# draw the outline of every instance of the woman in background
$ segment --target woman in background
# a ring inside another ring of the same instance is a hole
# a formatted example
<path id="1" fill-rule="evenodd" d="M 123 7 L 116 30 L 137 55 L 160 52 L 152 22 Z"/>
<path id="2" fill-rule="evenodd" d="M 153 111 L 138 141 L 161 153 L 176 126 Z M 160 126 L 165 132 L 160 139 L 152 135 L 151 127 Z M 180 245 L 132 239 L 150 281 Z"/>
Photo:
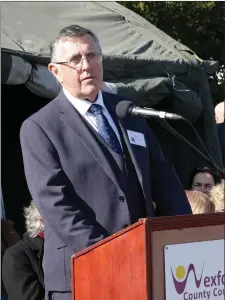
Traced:
<path id="1" fill-rule="evenodd" d="M 201 214 L 214 213 L 215 211 L 215 206 L 207 195 L 201 192 L 197 191 L 186 191 L 186 194 L 192 209 L 193 214 Z"/>
<path id="2" fill-rule="evenodd" d="M 2 277 L 8 296 L 8 300 L 44 300 L 44 286 L 42 266 L 44 235 L 44 227 L 43 220 L 32 200 L 29 207 L 25 208 L 24 213 L 27 232 L 25 232 L 21 240 L 6 250 L 3 258 L 2 267 Z"/>
<path id="3" fill-rule="evenodd" d="M 191 175 L 189 185 L 189 189 L 192 190 L 199 191 L 206 194 L 208 196 L 210 196 L 210 192 L 213 187 L 220 182 L 220 178 L 219 178 L 218 174 L 211 169 L 207 167 L 202 167 L 204 168 L 199 168 L 195 169 Z"/>

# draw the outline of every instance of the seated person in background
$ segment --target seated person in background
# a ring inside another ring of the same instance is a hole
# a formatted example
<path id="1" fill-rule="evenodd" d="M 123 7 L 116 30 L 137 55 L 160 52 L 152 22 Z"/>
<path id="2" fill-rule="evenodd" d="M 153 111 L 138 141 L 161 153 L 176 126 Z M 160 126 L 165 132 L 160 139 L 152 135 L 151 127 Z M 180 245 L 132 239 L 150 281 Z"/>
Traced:
<path id="1" fill-rule="evenodd" d="M 14 227 L 14 223 L 6 218 L 5 211 L 4 203 L 2 193 L 1 185 L 0 186 L 1 207 L 1 253 L 3 258 L 3 254 L 8 247 L 11 246 L 19 241 L 21 237 L 19 235 Z"/>
<path id="2" fill-rule="evenodd" d="M 191 206 L 192 212 L 194 214 L 201 214 L 214 213 L 215 211 L 215 207 L 213 203 L 211 201 L 209 197 L 205 194 L 201 192 L 197 191 L 186 191 L 186 194 L 188 199 Z"/>
<path id="3" fill-rule="evenodd" d="M 2 215 L 1 222 L 1 262 L 2 260 L 5 252 L 7 248 L 13 245 L 18 242 L 21 238 L 14 228 L 14 226 L 13 222 L 4 218 L 5 216 Z M 7 294 L 3 283 L 1 278 L 1 299 L 3 300 L 7 299 Z"/>
<path id="4" fill-rule="evenodd" d="M 224 118 L 225 114 L 224 111 L 225 105 L 225 101 L 221 102 L 215 107 L 215 118 L 217 125 L 217 129 L 219 140 L 221 151 L 224 166 L 225 168 L 225 125 Z"/>
<path id="5" fill-rule="evenodd" d="M 5 209 L 4 204 L 3 198 L 1 184 L 0 187 L 1 207 L 1 263 L 3 258 L 5 250 L 10 246 L 11 246 L 19 241 L 21 237 L 19 235 L 16 231 L 14 227 L 14 225 L 12 221 L 6 219 Z M 7 300 L 7 294 L 3 283 L 1 278 L 1 300 Z"/>
<path id="6" fill-rule="evenodd" d="M 217 129 L 219 140 L 221 152 L 223 162 L 224 168 L 225 166 L 225 124 L 224 122 L 220 124 L 217 124 Z"/>
<path id="7" fill-rule="evenodd" d="M 215 112 L 215 119 L 217 124 L 219 124 L 224 123 L 225 115 L 224 110 L 225 112 L 225 101 L 223 101 L 216 105 L 214 112 Z"/>
<path id="8" fill-rule="evenodd" d="M 16 231 L 14 227 L 14 223 L 12 221 L 5 219 L 2 218 L 1 221 L 1 250 L 2 254 L 6 249 L 11 246 L 18 242 L 20 240 L 20 236 L 19 235 Z"/>
<path id="9" fill-rule="evenodd" d="M 211 169 L 207 167 L 203 167 L 205 168 L 199 168 L 195 169 L 191 176 L 190 182 L 189 184 L 189 188 L 194 191 L 199 191 L 209 196 L 210 194 L 210 192 L 214 185 L 215 185 L 220 182 L 220 181 L 216 173 Z"/>
<path id="10" fill-rule="evenodd" d="M 224 197 L 225 197 L 224 187 L 225 189 L 224 180 L 222 180 L 221 183 L 213 187 L 210 193 L 210 198 L 213 203 L 214 203 L 215 207 L 215 211 L 218 212 L 223 212 L 225 211 L 224 208 L 225 201 Z"/>
<path id="11" fill-rule="evenodd" d="M 2 267 L 2 277 L 8 296 L 8 300 L 40 300 L 44 299 L 44 287 L 42 266 L 43 242 L 44 242 L 43 238 L 44 226 L 42 218 L 33 202 L 31 202 L 30 206 L 24 209 L 24 213 L 27 232 L 25 232 L 22 239 L 14 245 L 6 250 L 3 258 Z"/>

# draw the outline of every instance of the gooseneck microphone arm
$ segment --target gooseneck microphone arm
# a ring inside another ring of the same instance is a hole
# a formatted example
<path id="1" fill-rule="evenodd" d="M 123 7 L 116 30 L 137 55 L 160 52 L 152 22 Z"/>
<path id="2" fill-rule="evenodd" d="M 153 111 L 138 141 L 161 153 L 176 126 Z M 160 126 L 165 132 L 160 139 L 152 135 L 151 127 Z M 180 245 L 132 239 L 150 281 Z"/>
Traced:
<path id="1" fill-rule="evenodd" d="M 160 125 L 164 128 L 165 128 L 176 137 L 181 140 L 185 142 L 187 144 L 198 153 L 206 160 L 213 165 L 222 178 L 225 179 L 225 172 L 214 163 L 210 156 L 209 157 L 209 158 L 205 155 L 198 149 L 186 139 L 174 129 L 170 126 L 166 120 L 162 119 L 158 120 L 157 120 Z"/>
<path id="2" fill-rule="evenodd" d="M 199 154 L 206 160 L 211 163 L 220 175 L 221 177 L 225 179 L 225 172 L 221 168 L 217 166 L 211 157 L 207 149 L 198 133 L 193 126 L 190 121 L 181 116 L 176 114 L 159 111 L 149 108 L 142 108 L 135 105 L 135 103 L 127 100 L 123 100 L 117 104 L 116 111 L 118 117 L 120 118 L 124 118 L 128 116 L 128 115 L 133 116 L 138 116 L 155 118 L 160 124 L 162 126 L 165 128 L 176 137 L 180 139 L 185 142 Z M 182 120 L 186 122 L 194 131 L 203 148 L 207 155 L 208 156 L 205 155 L 198 149 L 175 130 L 167 123 L 166 119 L 178 120 Z"/>

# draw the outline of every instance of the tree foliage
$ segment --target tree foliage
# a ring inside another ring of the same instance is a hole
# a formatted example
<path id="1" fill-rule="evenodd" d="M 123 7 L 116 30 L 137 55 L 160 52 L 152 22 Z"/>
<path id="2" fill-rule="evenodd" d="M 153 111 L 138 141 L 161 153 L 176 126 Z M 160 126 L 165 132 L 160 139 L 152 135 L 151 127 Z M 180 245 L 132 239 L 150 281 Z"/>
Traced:
<path id="1" fill-rule="evenodd" d="M 213 98 L 215 103 L 220 102 L 224 100 L 225 79 L 225 45 L 224 41 L 225 35 L 225 1 L 153 1 L 135 2 L 121 1 L 119 3 L 143 17 L 151 23 L 178 41 L 187 46 L 197 54 L 201 58 L 205 60 L 215 60 L 219 62 L 219 69 L 217 75 L 214 76 L 211 81 L 211 89 Z"/>

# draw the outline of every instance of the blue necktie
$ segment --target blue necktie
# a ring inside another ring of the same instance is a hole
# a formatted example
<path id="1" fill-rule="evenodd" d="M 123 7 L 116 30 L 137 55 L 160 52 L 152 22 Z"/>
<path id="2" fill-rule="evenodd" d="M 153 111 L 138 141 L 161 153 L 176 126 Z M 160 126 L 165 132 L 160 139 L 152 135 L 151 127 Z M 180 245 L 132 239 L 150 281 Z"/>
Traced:
<path id="1" fill-rule="evenodd" d="M 110 125 L 107 119 L 103 113 L 102 111 L 103 107 L 101 105 L 97 104 L 92 104 L 90 108 L 89 107 L 89 112 L 92 113 L 92 114 L 95 119 L 97 124 L 98 132 L 100 135 L 111 148 L 112 149 L 117 153 L 120 154 L 122 153 L 122 150 L 118 139 L 114 131 Z"/>

